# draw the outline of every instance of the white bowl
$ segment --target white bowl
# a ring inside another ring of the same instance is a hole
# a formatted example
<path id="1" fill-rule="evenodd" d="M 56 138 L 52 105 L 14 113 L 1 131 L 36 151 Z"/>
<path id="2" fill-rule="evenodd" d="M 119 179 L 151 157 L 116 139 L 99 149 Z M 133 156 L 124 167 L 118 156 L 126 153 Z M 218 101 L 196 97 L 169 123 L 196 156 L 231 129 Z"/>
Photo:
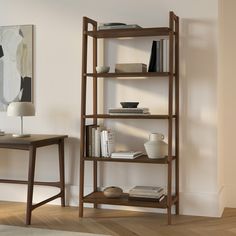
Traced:
<path id="1" fill-rule="evenodd" d="M 96 69 L 97 73 L 108 73 L 110 69 L 110 67 L 108 66 L 97 66 Z"/>

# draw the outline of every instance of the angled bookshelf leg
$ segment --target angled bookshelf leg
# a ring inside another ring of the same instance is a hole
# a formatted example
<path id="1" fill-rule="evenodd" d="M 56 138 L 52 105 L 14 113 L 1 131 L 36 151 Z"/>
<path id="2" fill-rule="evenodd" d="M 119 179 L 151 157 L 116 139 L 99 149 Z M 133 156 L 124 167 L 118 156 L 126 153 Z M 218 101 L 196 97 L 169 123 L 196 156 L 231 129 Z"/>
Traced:
<path id="1" fill-rule="evenodd" d="M 93 77 L 93 114 L 96 115 L 97 115 L 97 95 L 98 91 L 97 86 L 98 88 L 97 81 L 97 77 Z M 97 59 L 97 38 L 93 38 L 93 73 L 96 73 Z M 97 174 L 98 176 L 97 169 L 97 161 L 94 161 L 93 164 L 93 189 L 95 193 L 97 190 L 97 184 L 98 186 L 97 179 Z M 97 31 L 97 22 L 92 22 L 94 32 Z M 94 124 L 97 125 L 97 118 L 94 118 L 93 121 Z M 98 205 L 95 202 L 94 204 L 94 208 L 97 208 Z"/>

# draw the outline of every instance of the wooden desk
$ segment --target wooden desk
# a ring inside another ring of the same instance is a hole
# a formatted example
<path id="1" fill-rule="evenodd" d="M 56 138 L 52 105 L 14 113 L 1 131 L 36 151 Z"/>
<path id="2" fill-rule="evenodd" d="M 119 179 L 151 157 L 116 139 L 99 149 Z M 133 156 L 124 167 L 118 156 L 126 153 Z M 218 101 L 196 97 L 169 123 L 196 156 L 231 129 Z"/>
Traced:
<path id="1" fill-rule="evenodd" d="M 64 168 L 64 139 L 68 137 L 67 135 L 32 135 L 26 138 L 14 138 L 9 134 L 4 135 L 0 137 L 0 148 L 14 149 L 23 150 L 29 150 L 28 181 L 20 180 L 16 180 L 0 179 L 0 183 L 28 184 L 26 215 L 26 224 L 29 225 L 31 224 L 31 219 L 32 211 L 36 208 L 58 198 L 61 198 L 61 206 L 65 207 L 65 191 Z M 58 145 L 59 159 L 59 164 L 60 180 L 57 182 L 40 182 L 34 181 L 35 171 L 36 149 L 42 147 L 50 145 L 54 145 L 54 144 Z M 60 188 L 60 193 L 47 199 L 43 201 L 33 205 L 32 201 L 33 199 L 33 191 L 34 185 L 38 185 L 51 186 Z"/>

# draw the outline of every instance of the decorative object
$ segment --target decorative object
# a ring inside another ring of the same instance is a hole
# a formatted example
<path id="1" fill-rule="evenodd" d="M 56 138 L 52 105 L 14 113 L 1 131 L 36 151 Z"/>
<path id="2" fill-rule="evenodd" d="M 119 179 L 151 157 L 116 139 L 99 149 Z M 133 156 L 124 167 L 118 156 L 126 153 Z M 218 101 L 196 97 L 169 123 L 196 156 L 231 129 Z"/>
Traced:
<path id="1" fill-rule="evenodd" d="M 103 192 L 106 197 L 109 198 L 117 198 L 121 197 L 121 196 L 123 192 L 123 190 L 121 188 L 113 186 L 112 186 L 105 188 Z"/>
<path id="2" fill-rule="evenodd" d="M 13 134 L 13 137 L 28 137 L 31 135 L 29 134 L 24 134 L 23 131 L 23 116 L 34 116 L 35 114 L 35 109 L 33 104 L 29 102 L 12 102 L 8 107 L 7 111 L 7 115 L 10 116 L 20 116 L 21 120 L 21 130 L 20 134 Z"/>
<path id="3" fill-rule="evenodd" d="M 137 108 L 137 107 L 139 103 L 140 102 L 120 102 L 120 103 L 123 109 L 124 108 Z"/>
<path id="4" fill-rule="evenodd" d="M 32 102 L 33 64 L 33 25 L 19 25 L 17 26 L 1 26 L 0 29 L 0 111 L 6 111 L 8 105 L 12 102 Z"/>
<path id="5" fill-rule="evenodd" d="M 164 158 L 167 154 L 167 150 L 168 144 L 163 141 L 164 139 L 164 135 L 159 133 L 151 133 L 149 137 L 149 141 L 148 141 L 144 144 L 145 148 L 146 151 L 149 158 L 152 159 Z"/>
<path id="6" fill-rule="evenodd" d="M 110 67 L 108 66 L 97 66 L 96 69 L 97 73 L 108 73 L 110 69 Z"/>
<path id="7" fill-rule="evenodd" d="M 141 72 L 139 73 L 143 72 L 147 72 L 147 65 L 142 63 L 124 63 L 120 64 L 116 64 L 115 67 L 115 72 L 118 73 L 127 73 L 131 72 L 129 73 L 135 72 L 133 73 L 138 72 L 136 73 Z"/>

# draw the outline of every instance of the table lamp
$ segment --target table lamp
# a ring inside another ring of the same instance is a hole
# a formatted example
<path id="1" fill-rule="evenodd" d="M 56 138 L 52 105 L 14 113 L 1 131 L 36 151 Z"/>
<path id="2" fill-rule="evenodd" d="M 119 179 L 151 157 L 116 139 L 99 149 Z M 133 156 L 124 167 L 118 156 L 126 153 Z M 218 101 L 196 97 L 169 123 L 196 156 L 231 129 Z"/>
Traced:
<path id="1" fill-rule="evenodd" d="M 29 134 L 24 134 L 23 131 L 23 116 L 34 116 L 35 114 L 35 110 L 34 105 L 30 102 L 13 102 L 11 103 L 10 103 L 7 109 L 7 115 L 10 116 L 20 116 L 21 120 L 21 130 L 20 134 L 14 134 L 11 136 L 16 137 L 28 137 L 31 135 Z"/>

